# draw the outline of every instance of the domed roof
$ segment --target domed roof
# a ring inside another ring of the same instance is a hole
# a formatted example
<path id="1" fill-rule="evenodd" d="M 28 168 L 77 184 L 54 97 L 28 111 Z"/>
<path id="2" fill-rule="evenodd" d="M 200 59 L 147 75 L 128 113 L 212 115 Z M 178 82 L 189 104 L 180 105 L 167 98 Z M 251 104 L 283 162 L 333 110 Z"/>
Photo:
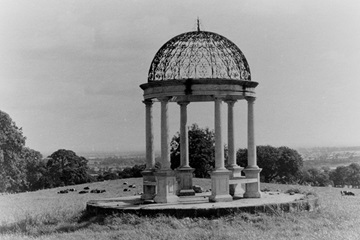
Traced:
<path id="1" fill-rule="evenodd" d="M 244 55 L 238 47 L 232 42 L 223 36 L 210 32 L 198 30 L 181 34 L 171 39 L 160 48 L 156 54 L 151 64 L 148 76 L 148 82 L 159 81 L 179 80 L 188 79 L 223 79 L 251 81 L 250 68 Z"/>

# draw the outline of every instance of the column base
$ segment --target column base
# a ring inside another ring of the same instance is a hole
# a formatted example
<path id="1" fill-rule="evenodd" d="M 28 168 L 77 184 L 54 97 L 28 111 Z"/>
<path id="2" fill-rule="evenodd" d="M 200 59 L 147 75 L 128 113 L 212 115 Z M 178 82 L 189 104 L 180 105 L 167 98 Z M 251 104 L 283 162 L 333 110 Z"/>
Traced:
<path id="1" fill-rule="evenodd" d="M 228 202 L 233 200 L 232 196 L 229 193 L 229 180 L 231 172 L 225 169 L 224 170 L 220 169 L 214 171 L 210 174 L 211 176 L 212 190 L 211 188 L 212 193 L 208 200 L 211 202 Z"/>
<path id="2" fill-rule="evenodd" d="M 153 200 L 156 194 L 156 179 L 154 173 L 154 169 L 146 169 L 142 172 L 143 178 L 143 193 L 141 197 L 142 200 Z"/>
<path id="3" fill-rule="evenodd" d="M 235 198 L 243 198 L 243 197 L 245 190 L 245 184 L 230 184 L 229 187 L 229 194 Z M 230 179 L 234 178 L 238 178 L 243 177 L 241 173 L 244 168 L 235 164 L 233 165 L 228 166 L 228 170 L 231 171 Z"/>
<path id="4" fill-rule="evenodd" d="M 177 195 L 180 196 L 193 196 L 195 195 L 195 191 L 193 189 L 193 173 L 194 169 L 189 167 L 182 167 L 176 170 L 178 178 L 178 188 Z"/>
<path id="5" fill-rule="evenodd" d="M 239 177 L 243 176 L 241 174 L 244 168 L 237 165 L 231 165 L 226 168 L 231 172 L 230 178 L 231 177 Z"/>
<path id="6" fill-rule="evenodd" d="M 154 199 L 155 203 L 173 203 L 178 202 L 178 196 L 176 195 L 177 189 L 177 184 L 176 179 L 175 172 L 171 170 L 159 170 L 154 173 L 155 177 L 156 177 L 157 187 L 157 193 Z"/>
<path id="7" fill-rule="evenodd" d="M 253 183 L 247 183 L 246 185 L 246 189 L 244 194 L 244 198 L 261 198 L 260 183 L 260 173 L 262 169 L 261 169 L 257 167 L 250 167 L 252 168 L 247 168 L 243 170 L 246 176 L 246 178 L 256 178 L 257 180 L 257 182 Z"/>

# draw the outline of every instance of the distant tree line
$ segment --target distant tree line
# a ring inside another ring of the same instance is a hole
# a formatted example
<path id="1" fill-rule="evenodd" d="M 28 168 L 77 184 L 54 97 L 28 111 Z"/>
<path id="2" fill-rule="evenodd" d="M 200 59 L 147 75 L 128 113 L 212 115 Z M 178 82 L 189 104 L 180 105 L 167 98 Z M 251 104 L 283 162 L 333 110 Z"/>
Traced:
<path id="1" fill-rule="evenodd" d="M 78 184 L 95 181 L 110 180 L 124 178 L 142 177 L 141 172 L 146 168 L 146 164 L 137 164 L 132 167 L 127 167 L 122 170 L 103 172 L 95 176 L 90 174 L 86 158 L 77 155 L 71 150 L 60 149 L 44 159 L 38 151 L 25 147 L 25 138 L 22 133 L 22 129 L 17 127 L 8 114 L 0 111 L 0 192 L 13 192 L 32 191 L 40 189 Z M 304 168 L 302 156 L 295 150 L 287 147 L 256 146 L 258 167 L 262 168 L 261 177 L 261 182 L 282 183 L 293 183 L 317 186 L 326 186 L 330 185 L 341 186 L 348 185 L 360 187 L 360 164 L 353 163 L 348 166 L 340 166 L 333 170 L 326 168 Z M 194 123 L 189 129 L 189 156 L 190 166 L 195 169 L 194 176 L 200 178 L 208 178 L 215 167 L 215 144 L 214 131 L 201 128 Z M 171 168 L 176 170 L 180 165 L 180 137 L 178 132 L 171 140 Z M 236 156 L 237 164 L 243 167 L 247 167 L 247 149 L 238 149 Z M 225 147 L 224 158 L 227 163 L 227 151 Z M 157 162 L 155 167 L 159 168 L 161 164 Z"/>
<path id="2" fill-rule="evenodd" d="M 127 178 L 137 178 L 142 177 L 142 176 L 141 172 L 145 170 L 146 166 L 146 164 L 138 164 L 140 165 L 135 165 L 132 167 L 127 167 L 122 170 L 112 171 L 107 171 L 97 175 L 96 180 L 97 181 L 111 180 Z"/>
<path id="3" fill-rule="evenodd" d="M 304 168 L 304 162 L 300 154 L 295 150 L 287 147 L 257 146 L 257 161 L 258 165 L 262 170 L 260 176 L 262 182 L 287 184 L 287 183 L 317 186 L 339 186 L 350 185 L 360 187 L 360 164 L 353 163 L 348 166 L 340 166 L 333 170 L 327 167 L 319 168 L 312 167 L 310 168 Z M 198 124 L 193 124 L 189 129 L 189 158 L 190 166 L 195 169 L 194 173 L 195 177 L 204 178 L 210 177 L 210 173 L 215 167 L 215 144 L 214 131 L 207 129 L 199 128 Z M 172 139 L 171 146 L 171 168 L 175 169 L 180 166 L 180 136 L 178 132 Z M 236 160 L 238 165 L 245 168 L 247 165 L 247 149 L 238 149 L 236 156 Z M 224 156 L 226 163 L 228 157 L 226 148 L 225 146 Z"/>
<path id="4" fill-rule="evenodd" d="M 300 154 L 295 150 L 285 147 L 276 148 L 271 146 L 257 146 L 257 162 L 259 167 L 262 168 L 261 179 L 264 182 L 293 183 L 297 181 L 300 178 L 303 161 Z M 215 167 L 215 142 L 214 131 L 207 129 L 200 128 L 197 124 L 193 124 L 189 129 L 189 163 L 191 167 L 195 169 L 194 173 L 195 177 L 204 178 L 208 178 Z M 180 136 L 178 132 L 172 139 L 171 146 L 171 168 L 175 169 L 180 166 Z M 236 160 L 238 165 L 245 168 L 247 165 L 247 149 L 238 149 L 236 156 Z M 228 160 L 227 149 L 225 148 L 224 154 L 225 162 Z"/>
<path id="5" fill-rule="evenodd" d="M 7 113 L 0 111 L 0 192 L 14 192 L 31 191 L 41 189 L 83 183 L 89 181 L 87 162 L 85 158 L 77 156 L 75 153 L 69 150 L 59 150 L 55 152 L 47 158 L 43 159 L 42 153 L 24 146 L 26 138 L 23 134 L 22 129 L 18 128 Z"/>
<path id="6" fill-rule="evenodd" d="M 299 180 L 299 184 L 303 184 L 315 186 L 336 186 L 341 187 L 346 186 L 350 186 L 358 188 L 360 187 L 360 165 L 357 163 L 352 163 L 347 166 L 339 166 L 335 169 L 332 170 L 328 167 L 303 169 L 301 174 L 301 178 Z"/>
<path id="7" fill-rule="evenodd" d="M 146 168 L 145 164 L 141 164 L 126 168 L 120 171 L 114 172 L 111 171 L 105 172 L 97 176 L 93 176 L 89 174 L 88 161 L 86 158 L 77 155 L 72 150 L 60 149 L 44 159 L 40 152 L 24 146 L 26 138 L 23 134 L 22 129 L 17 127 L 8 114 L 4 112 L 0 111 L 0 192 L 15 192 L 32 191 L 41 189 L 72 185 L 95 181 L 99 181 L 122 178 L 141 177 L 141 172 Z"/>
<path id="8" fill-rule="evenodd" d="M 140 165 L 144 163 L 144 157 L 142 156 L 132 156 L 131 158 L 122 156 L 109 156 L 111 157 L 100 158 L 96 158 L 90 159 L 95 162 L 95 165 L 108 166 L 114 166 L 112 165 L 121 166 L 129 166 Z"/>

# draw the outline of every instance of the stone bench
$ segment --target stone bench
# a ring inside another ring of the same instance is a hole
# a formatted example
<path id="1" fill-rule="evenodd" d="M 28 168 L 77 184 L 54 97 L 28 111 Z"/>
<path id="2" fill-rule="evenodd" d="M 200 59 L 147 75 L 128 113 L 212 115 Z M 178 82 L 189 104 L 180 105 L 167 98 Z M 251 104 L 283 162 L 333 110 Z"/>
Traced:
<path id="1" fill-rule="evenodd" d="M 258 179 L 256 178 L 247 178 L 244 176 L 240 177 L 231 177 L 229 180 L 229 192 L 231 196 L 236 197 L 240 197 L 240 198 L 244 197 L 246 186 L 246 185 L 250 183 L 254 183 L 258 182 Z"/>
<path id="2" fill-rule="evenodd" d="M 239 177 L 233 177 L 235 178 L 231 178 L 229 181 L 229 184 L 240 184 L 253 183 L 258 182 L 258 179 L 257 178 L 253 178 Z"/>

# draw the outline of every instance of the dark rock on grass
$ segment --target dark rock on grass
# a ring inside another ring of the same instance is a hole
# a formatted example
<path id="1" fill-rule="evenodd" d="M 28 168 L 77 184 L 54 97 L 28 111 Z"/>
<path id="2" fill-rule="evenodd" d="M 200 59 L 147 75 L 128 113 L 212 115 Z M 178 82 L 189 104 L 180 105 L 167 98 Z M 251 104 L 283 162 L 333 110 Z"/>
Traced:
<path id="1" fill-rule="evenodd" d="M 204 192 L 204 189 L 202 187 L 198 185 L 194 185 L 193 188 L 193 189 L 195 192 L 196 193 L 200 193 Z"/>

